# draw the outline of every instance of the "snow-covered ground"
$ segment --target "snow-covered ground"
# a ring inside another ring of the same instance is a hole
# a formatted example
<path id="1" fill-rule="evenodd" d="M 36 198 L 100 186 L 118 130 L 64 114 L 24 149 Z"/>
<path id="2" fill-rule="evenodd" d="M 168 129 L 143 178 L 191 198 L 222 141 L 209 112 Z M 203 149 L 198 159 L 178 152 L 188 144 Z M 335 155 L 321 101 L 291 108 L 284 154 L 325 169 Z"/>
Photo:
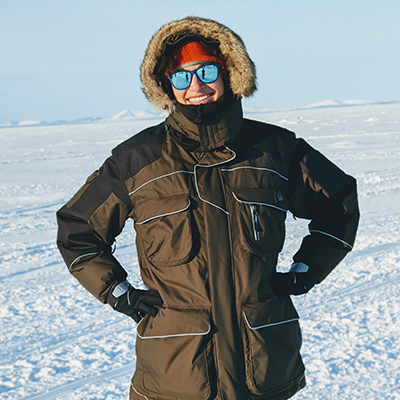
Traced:
<path id="1" fill-rule="evenodd" d="M 14 400 L 39 399 L 81 400 L 98 399 L 116 400 L 127 399 L 130 377 L 135 369 L 135 325 L 132 320 L 95 300 L 69 274 L 56 248 L 56 228 L 55 213 L 75 192 L 93 170 L 97 169 L 115 145 L 147 126 L 158 123 L 160 118 L 126 112 L 117 118 L 78 124 L 2 127 L 0 133 L 0 399 Z M 324 282 L 307 295 L 295 298 L 301 318 L 304 340 L 302 351 L 307 369 L 308 386 L 296 396 L 296 400 L 400 399 L 400 158 L 400 103 L 357 105 L 356 101 L 341 104 L 328 102 L 297 110 L 268 112 L 247 112 L 247 117 L 274 123 L 295 131 L 358 180 L 362 217 L 355 249 Z M 130 273 L 130 281 L 140 286 L 132 225 L 128 223 L 117 243 L 117 257 Z M 281 256 L 280 265 L 283 270 L 288 267 L 306 229 L 305 221 L 294 221 L 289 215 L 287 226 L 287 243 Z"/>

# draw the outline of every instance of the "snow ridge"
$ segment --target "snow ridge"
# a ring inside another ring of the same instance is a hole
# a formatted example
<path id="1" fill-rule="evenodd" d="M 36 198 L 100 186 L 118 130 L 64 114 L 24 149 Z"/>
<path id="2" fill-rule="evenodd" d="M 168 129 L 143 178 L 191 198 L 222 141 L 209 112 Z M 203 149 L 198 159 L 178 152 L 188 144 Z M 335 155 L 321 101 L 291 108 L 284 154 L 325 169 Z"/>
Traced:
<path id="1" fill-rule="evenodd" d="M 32 120 L 12 121 L 8 121 L 4 123 L 0 124 L 0 128 L 25 127 L 43 126 L 66 125 L 75 125 L 97 123 L 124 122 L 134 120 L 145 120 L 158 119 L 164 114 L 160 113 L 153 113 L 146 111 L 141 111 L 125 110 L 111 117 L 102 118 L 102 117 L 93 118 L 89 117 L 77 119 L 72 121 L 62 120 Z"/>
<path id="2" fill-rule="evenodd" d="M 146 120 L 159 119 L 165 117 L 165 114 L 161 112 L 152 112 L 141 110 L 128 110 L 128 109 L 110 117 L 100 117 L 94 118 L 90 117 L 82 118 L 70 121 L 64 120 L 34 120 L 8 121 L 0 124 L 0 128 L 24 127 L 43 126 L 66 125 L 74 125 L 96 123 L 125 122 L 135 120 Z M 379 102 L 364 100 L 346 100 L 342 101 L 334 100 L 327 100 L 311 104 L 303 107 L 290 109 L 286 111 L 292 111 L 308 109 L 339 107 L 348 107 L 372 105 L 379 105 L 400 103 L 400 101 Z M 280 110 L 270 110 L 249 108 L 245 108 L 246 113 L 258 114 L 268 112 L 276 112 Z"/>

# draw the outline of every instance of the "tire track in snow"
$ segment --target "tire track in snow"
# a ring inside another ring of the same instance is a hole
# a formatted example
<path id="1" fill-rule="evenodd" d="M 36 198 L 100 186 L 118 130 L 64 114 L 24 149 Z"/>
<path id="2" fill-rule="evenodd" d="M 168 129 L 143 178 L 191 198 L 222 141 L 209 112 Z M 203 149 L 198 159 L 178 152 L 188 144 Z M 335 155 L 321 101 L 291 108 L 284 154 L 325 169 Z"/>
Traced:
<path id="1" fill-rule="evenodd" d="M 393 286 L 398 289 L 398 292 L 400 292 L 400 278 L 395 279 L 382 281 L 378 282 L 374 281 L 370 281 L 354 284 L 348 287 L 323 297 L 319 298 L 317 304 L 312 304 L 302 307 L 300 305 L 299 309 L 302 319 L 306 318 L 311 314 L 315 314 L 316 308 L 321 309 L 321 310 L 328 305 L 333 309 L 335 308 L 335 304 L 337 300 L 342 300 L 344 295 L 348 296 L 355 295 L 364 295 L 378 289 Z"/>
<path id="2" fill-rule="evenodd" d="M 45 347 L 46 352 L 51 352 L 67 345 L 81 341 L 83 336 L 89 336 L 93 339 L 106 337 L 109 332 L 110 335 L 118 331 L 118 326 L 126 324 L 126 321 L 122 315 L 120 320 L 117 319 L 113 321 L 109 320 L 104 320 L 99 323 L 97 322 L 93 322 L 83 327 L 80 324 L 79 328 L 73 329 L 60 330 L 59 332 L 53 332 L 52 337 L 38 342 L 36 337 L 33 337 L 32 341 L 28 343 L 24 340 L 24 349 L 17 350 L 21 347 L 21 343 L 10 344 L 4 352 L 3 352 L 0 365 L 7 365 L 18 357 L 24 355 L 25 359 L 36 352 Z M 132 335 L 136 333 L 136 324 L 132 329 Z"/>
<path id="3" fill-rule="evenodd" d="M 67 200 L 66 201 L 60 200 L 61 201 L 57 201 L 49 203 L 43 203 L 38 205 L 34 207 L 19 207 L 11 209 L 6 210 L 8 211 L 3 211 L 0 215 L 1 218 L 7 217 L 11 214 L 15 213 L 16 214 L 20 214 L 32 212 L 32 211 L 43 210 L 50 208 L 57 208 L 57 209 L 64 205 Z"/>
<path id="4" fill-rule="evenodd" d="M 19 271 L 0 277 L 0 282 L 5 281 L 7 281 L 14 278 L 19 278 L 23 275 L 33 273 L 44 270 L 44 269 L 56 266 L 57 265 L 61 265 L 61 261 L 52 261 L 38 267 L 33 267 L 26 270 Z"/>
<path id="5" fill-rule="evenodd" d="M 112 378 L 113 380 L 121 376 L 124 376 L 129 374 L 132 375 L 136 365 L 132 363 L 115 369 L 111 371 L 105 372 L 95 376 L 86 378 L 65 384 L 60 385 L 53 388 L 43 393 L 37 395 L 29 396 L 23 398 L 20 400 L 41 400 L 54 399 L 58 395 L 67 395 L 67 393 L 86 385 L 104 381 Z"/>

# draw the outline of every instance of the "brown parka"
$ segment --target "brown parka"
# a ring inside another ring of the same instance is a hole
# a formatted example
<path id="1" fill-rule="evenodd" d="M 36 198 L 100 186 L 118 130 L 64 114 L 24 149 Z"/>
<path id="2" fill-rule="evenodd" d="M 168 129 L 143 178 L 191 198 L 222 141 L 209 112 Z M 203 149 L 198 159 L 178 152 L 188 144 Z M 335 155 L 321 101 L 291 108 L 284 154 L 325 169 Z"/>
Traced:
<path id="1" fill-rule="evenodd" d="M 58 246 L 70 271 L 86 289 L 104 303 L 116 285 L 128 276 L 111 252 L 112 244 L 129 217 L 134 220 L 137 251 L 142 279 L 147 288 L 159 291 L 164 303 L 155 317 L 146 315 L 137 326 L 136 371 L 132 379 L 130 399 L 228 400 L 287 399 L 305 385 L 304 368 L 300 355 L 301 337 L 297 313 L 289 297 L 275 297 L 269 285 L 269 276 L 275 269 L 285 236 L 285 219 L 288 211 L 298 218 L 310 219 L 310 233 L 304 239 L 293 261 L 307 264 L 319 284 L 353 247 L 359 217 L 354 178 L 347 175 L 304 141 L 285 129 L 243 118 L 240 98 L 255 91 L 255 70 L 239 37 L 227 28 L 213 21 L 190 17 L 166 25 L 152 38 L 142 65 L 144 92 L 156 106 L 166 109 L 171 113 L 164 122 L 140 132 L 117 147 L 99 170 L 92 174 L 81 189 L 57 214 L 59 225 Z M 151 76 L 167 42 L 183 34 L 199 35 L 218 42 L 229 73 L 229 84 L 235 96 L 226 108 L 206 124 L 193 124 L 174 108 L 174 103 Z"/>

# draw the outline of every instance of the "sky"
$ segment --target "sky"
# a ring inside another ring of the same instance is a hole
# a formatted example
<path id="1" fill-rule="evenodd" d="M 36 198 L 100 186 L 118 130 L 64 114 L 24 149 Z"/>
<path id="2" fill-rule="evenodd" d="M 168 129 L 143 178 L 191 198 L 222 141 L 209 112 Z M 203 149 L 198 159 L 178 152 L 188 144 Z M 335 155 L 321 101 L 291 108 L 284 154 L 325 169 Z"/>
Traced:
<path id="1" fill-rule="evenodd" d="M 333 1 L 315 0 L 204 0 L 200 1 L 154 0 L 150 1 L 124 0 L 0 0 L 0 123 L 8 121 L 61 119 L 68 120 L 89 117 L 108 117 L 127 109 L 154 111 L 141 92 L 139 68 L 148 43 L 152 35 L 165 23 L 191 15 L 214 19 L 229 27 L 241 36 L 257 68 L 258 91 L 253 97 L 244 101 L 244 107 L 260 109 L 290 109 L 330 99 L 345 100 L 400 101 L 400 54 L 398 42 L 400 37 L 400 2 L 396 0 L 339 0 Z"/>

